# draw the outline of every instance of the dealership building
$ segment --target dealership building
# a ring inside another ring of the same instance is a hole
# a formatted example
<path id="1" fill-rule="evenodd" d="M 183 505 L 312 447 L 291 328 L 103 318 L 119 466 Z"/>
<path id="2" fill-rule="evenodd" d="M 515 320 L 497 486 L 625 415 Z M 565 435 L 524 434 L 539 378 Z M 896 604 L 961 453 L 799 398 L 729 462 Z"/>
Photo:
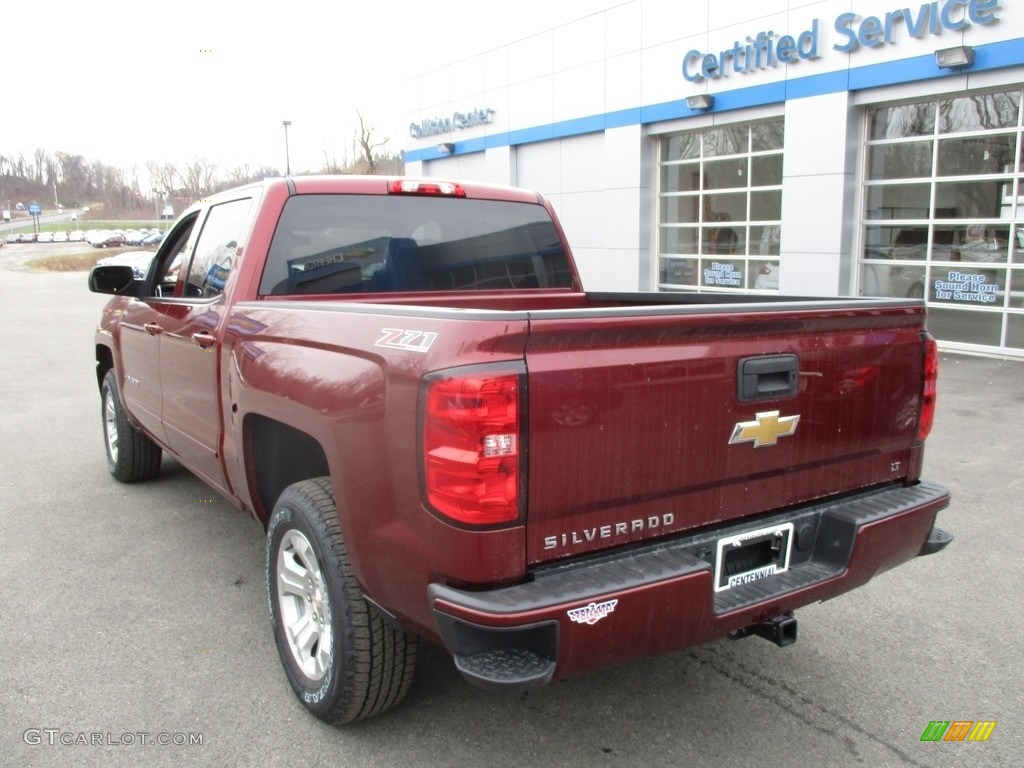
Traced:
<path id="1" fill-rule="evenodd" d="M 925 298 L 930 328 L 944 348 L 1024 358 L 1024 0 L 944 0 L 917 3 L 774 0 L 686 3 L 675 0 L 609 0 L 604 10 L 419 75 L 409 82 L 408 134 L 404 141 L 407 174 L 523 185 L 549 197 L 563 223 L 586 289 Z"/>

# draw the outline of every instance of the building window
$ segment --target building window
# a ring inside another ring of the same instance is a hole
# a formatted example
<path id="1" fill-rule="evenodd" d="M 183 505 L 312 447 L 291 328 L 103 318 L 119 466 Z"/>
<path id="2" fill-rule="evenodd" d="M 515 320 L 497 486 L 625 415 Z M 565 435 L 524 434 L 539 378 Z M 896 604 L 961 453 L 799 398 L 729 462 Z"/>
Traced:
<path id="1" fill-rule="evenodd" d="M 939 339 L 959 346 L 1024 351 L 1024 194 L 1022 144 L 1021 90 L 1011 90 L 868 109 L 861 235 L 860 291 L 861 295 L 924 298 L 929 306 L 929 327 Z"/>
<path id="2" fill-rule="evenodd" d="M 660 148 L 658 202 L 658 288 L 662 290 L 692 289 L 734 291 L 760 290 L 778 291 L 779 277 L 784 120 L 777 119 L 755 123 L 713 128 L 662 137 Z"/>

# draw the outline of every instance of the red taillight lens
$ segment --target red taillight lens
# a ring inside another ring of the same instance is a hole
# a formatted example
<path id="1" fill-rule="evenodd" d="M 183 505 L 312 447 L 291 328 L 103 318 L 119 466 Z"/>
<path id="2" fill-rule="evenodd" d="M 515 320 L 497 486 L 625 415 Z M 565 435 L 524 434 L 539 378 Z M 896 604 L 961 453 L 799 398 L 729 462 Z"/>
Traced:
<path id="1" fill-rule="evenodd" d="M 427 379 L 423 401 L 423 451 L 425 496 L 429 506 L 438 513 L 461 523 L 476 525 L 493 525 L 514 522 L 520 517 L 521 458 L 521 377 L 518 373 L 487 372 Z"/>
<path id="2" fill-rule="evenodd" d="M 457 183 L 438 181 L 430 181 L 410 179 L 396 179 L 389 182 L 388 187 L 389 194 L 404 194 L 438 196 L 466 197 L 465 189 Z"/>
<path id="3" fill-rule="evenodd" d="M 918 441 L 924 441 L 929 435 L 933 425 L 937 393 L 938 355 L 937 345 L 934 339 L 926 332 L 922 337 L 924 348 L 923 371 L 923 383 L 917 435 Z"/>

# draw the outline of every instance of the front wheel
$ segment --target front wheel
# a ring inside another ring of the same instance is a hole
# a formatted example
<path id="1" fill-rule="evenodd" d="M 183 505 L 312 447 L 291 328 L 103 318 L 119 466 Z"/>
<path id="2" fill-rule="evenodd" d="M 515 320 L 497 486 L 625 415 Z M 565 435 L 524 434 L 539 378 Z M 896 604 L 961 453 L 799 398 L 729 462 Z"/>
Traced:
<path id="1" fill-rule="evenodd" d="M 268 524 L 266 578 L 273 633 L 287 678 L 299 700 L 314 716 L 337 726 L 379 714 L 398 704 L 406 696 L 414 675 L 418 644 L 417 637 L 387 623 L 376 609 L 366 601 L 350 567 L 346 546 L 341 535 L 330 479 L 318 478 L 293 484 L 282 493 Z"/>
<path id="2" fill-rule="evenodd" d="M 159 473 L 162 453 L 161 448 L 146 435 L 133 426 L 127 417 L 118 391 L 115 373 L 111 368 L 104 377 L 101 389 L 101 412 L 103 423 L 105 452 L 109 471 L 119 482 L 130 483 L 151 479 Z"/>

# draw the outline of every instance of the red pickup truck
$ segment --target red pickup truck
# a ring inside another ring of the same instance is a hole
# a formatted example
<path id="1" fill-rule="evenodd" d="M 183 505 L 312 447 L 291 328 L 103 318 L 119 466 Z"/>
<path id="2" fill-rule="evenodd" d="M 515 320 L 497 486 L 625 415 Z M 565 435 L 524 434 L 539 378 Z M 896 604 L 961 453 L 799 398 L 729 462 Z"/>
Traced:
<path id="1" fill-rule="evenodd" d="M 343 723 L 380 713 L 402 700 L 412 681 L 419 637 L 444 645 L 467 680 L 489 688 L 519 690 L 630 659 L 672 651 L 726 636 L 762 635 L 783 646 L 796 640 L 794 609 L 856 588 L 881 571 L 943 548 L 953 537 L 933 524 L 950 499 L 946 488 L 920 479 L 924 445 L 934 414 L 937 358 L 921 301 L 679 293 L 584 293 L 559 223 L 545 198 L 524 190 L 464 183 L 375 177 L 304 177 L 272 180 L 219 194 L 192 207 L 174 224 L 142 281 L 126 265 L 93 268 L 90 288 L 111 294 L 94 341 L 109 472 L 123 483 L 154 478 L 165 450 L 267 529 L 266 582 L 273 630 L 286 675 L 303 705 L 326 722 Z"/>

